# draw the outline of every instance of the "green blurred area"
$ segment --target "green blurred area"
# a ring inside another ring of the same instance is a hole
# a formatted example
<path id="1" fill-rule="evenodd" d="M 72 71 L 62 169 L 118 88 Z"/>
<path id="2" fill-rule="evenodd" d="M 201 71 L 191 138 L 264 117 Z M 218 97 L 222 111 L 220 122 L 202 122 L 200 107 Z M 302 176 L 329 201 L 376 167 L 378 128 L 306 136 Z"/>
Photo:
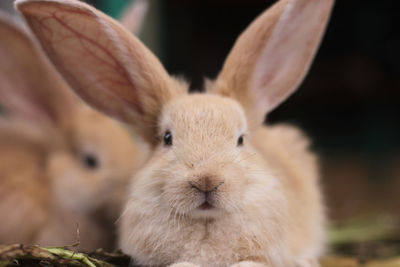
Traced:
<path id="1" fill-rule="evenodd" d="M 122 13 L 125 8 L 131 3 L 132 3 L 132 0 L 92 0 L 94 1 L 90 1 L 95 7 L 101 10 L 105 13 L 113 17 L 114 18 L 118 18 Z"/>

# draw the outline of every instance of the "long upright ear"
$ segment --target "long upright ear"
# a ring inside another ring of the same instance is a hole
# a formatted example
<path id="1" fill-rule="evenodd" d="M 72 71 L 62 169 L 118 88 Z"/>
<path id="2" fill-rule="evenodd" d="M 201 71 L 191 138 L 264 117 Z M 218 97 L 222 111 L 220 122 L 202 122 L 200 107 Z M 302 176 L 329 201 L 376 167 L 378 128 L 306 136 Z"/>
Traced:
<path id="1" fill-rule="evenodd" d="M 327 23 L 334 0 L 280 0 L 256 19 L 239 37 L 229 55 L 217 80 L 215 90 L 221 94 L 233 97 L 239 101 L 245 108 L 251 123 L 259 125 L 264 119 L 265 114 L 276 107 L 297 89 L 307 72 L 318 47 Z"/>
<path id="2" fill-rule="evenodd" d="M 142 28 L 143 22 L 145 20 L 147 12 L 148 12 L 149 4 L 148 0 L 135 0 L 127 7 L 123 14 L 121 18 L 119 19 L 122 25 L 128 30 L 133 33 L 137 35 L 139 34 Z"/>
<path id="3" fill-rule="evenodd" d="M 74 111 L 76 99 L 65 82 L 30 37 L 8 16 L 0 12 L 0 56 L 1 60 L 0 65 L 0 104 L 10 115 L 26 121 L 38 122 L 41 126 L 44 122 L 47 126 L 66 127 L 69 125 L 71 114 Z"/>
<path id="4" fill-rule="evenodd" d="M 174 83 L 158 60 L 143 44 L 116 21 L 90 6 L 79 1 L 69 0 L 16 0 L 16 6 L 23 15 L 49 57 L 73 88 L 83 99 L 96 108 L 114 117 L 126 122 L 131 123 L 146 140 L 154 143 L 157 121 L 162 105 L 183 90 L 176 90 Z"/>

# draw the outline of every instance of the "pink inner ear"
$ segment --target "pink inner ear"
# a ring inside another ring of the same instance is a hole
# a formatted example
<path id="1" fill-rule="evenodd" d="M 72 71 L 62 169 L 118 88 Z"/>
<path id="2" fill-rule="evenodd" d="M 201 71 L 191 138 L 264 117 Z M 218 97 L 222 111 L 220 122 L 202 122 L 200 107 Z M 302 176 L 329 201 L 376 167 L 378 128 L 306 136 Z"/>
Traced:
<path id="1" fill-rule="evenodd" d="M 329 16 L 329 12 L 333 2 L 329 0 L 302 0 L 296 1 L 289 1 L 275 28 L 262 53 L 256 65 L 253 79 L 256 90 L 258 99 L 267 99 L 270 111 L 282 102 L 297 89 L 307 73 L 319 44 Z"/>
<path id="2" fill-rule="evenodd" d="M 123 15 L 120 19 L 121 23 L 131 32 L 137 35 L 141 30 L 143 22 L 145 19 L 148 9 L 149 4 L 147 0 L 139 0 L 137 1 L 133 1 L 130 5 L 125 11 Z"/>
<path id="3" fill-rule="evenodd" d="M 44 114 L 43 110 L 37 107 L 36 103 L 34 104 L 30 103 L 35 101 L 29 95 L 29 91 L 23 89 L 24 96 L 20 96 L 19 94 L 13 94 L 3 95 L 0 91 L 0 96 L 3 107 L 6 113 L 15 118 L 25 119 L 29 121 L 41 121 L 48 115 L 51 120 L 55 119 L 51 114 Z M 16 86 L 20 87 L 24 87 L 26 86 L 17 84 L 13 83 L 10 83 L 6 81 L 2 81 L 1 85 L 5 90 L 9 91 L 14 90 Z M 23 77 L 17 77 L 20 79 Z M 30 101 L 25 100 L 29 99 Z"/>
<path id="4" fill-rule="evenodd" d="M 7 64 L 0 64 L 0 102 L 4 109 L 12 116 L 21 119 L 29 121 L 50 123 L 57 126 L 61 119 L 57 109 L 54 109 L 54 104 L 50 99 L 51 97 L 44 93 L 49 86 L 49 81 L 60 82 L 55 78 L 53 72 L 48 72 L 48 65 L 44 64 L 41 55 L 36 49 L 29 37 L 19 26 L 12 23 L 10 18 L 3 18 L 0 13 L 0 35 L 4 37 L 0 45 L 0 58 Z"/>
<path id="5" fill-rule="evenodd" d="M 58 5 L 57 7 L 51 6 L 41 6 L 27 13 L 27 18 L 34 29 L 43 47 L 59 70 L 81 96 L 96 106 L 103 106 L 101 102 L 106 101 L 108 106 L 120 106 L 122 101 L 135 109 L 138 113 L 143 114 L 143 110 L 138 99 L 136 87 L 124 64 L 124 57 L 134 60 L 127 45 L 127 41 L 121 37 L 121 33 L 103 18 L 99 19 L 97 15 L 88 10 Z M 127 114 L 115 114 L 119 109 L 109 108 L 108 113 L 123 117 Z M 35 15 L 30 15 L 32 11 Z"/>

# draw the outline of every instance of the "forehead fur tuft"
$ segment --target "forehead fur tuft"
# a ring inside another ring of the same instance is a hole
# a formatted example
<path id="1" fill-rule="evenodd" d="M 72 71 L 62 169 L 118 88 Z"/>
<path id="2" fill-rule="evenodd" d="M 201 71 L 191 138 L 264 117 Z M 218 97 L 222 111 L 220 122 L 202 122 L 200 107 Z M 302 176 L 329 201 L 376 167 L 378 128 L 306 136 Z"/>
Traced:
<path id="1" fill-rule="evenodd" d="M 179 131 L 189 133 L 207 134 L 206 132 L 212 133 L 215 135 L 218 133 L 222 135 L 231 134 L 237 135 L 237 133 L 246 131 L 247 126 L 244 111 L 240 105 L 235 100 L 222 96 L 210 94 L 201 94 L 197 93 L 176 98 L 168 103 L 163 110 L 160 128 L 163 130 L 168 129 L 172 131 Z"/>

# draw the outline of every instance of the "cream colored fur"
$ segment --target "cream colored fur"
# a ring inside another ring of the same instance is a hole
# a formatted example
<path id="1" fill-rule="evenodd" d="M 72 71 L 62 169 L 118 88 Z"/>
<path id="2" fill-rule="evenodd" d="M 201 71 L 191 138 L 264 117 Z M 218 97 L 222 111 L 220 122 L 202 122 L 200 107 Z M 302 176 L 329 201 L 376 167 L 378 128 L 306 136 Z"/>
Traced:
<path id="1" fill-rule="evenodd" d="M 115 21 L 88 5 L 68 0 L 18 0 L 17 5 L 52 61 L 81 97 L 99 110 L 131 123 L 152 146 L 152 155 L 132 180 L 129 198 L 120 221 L 120 247 L 142 266 L 169 266 L 180 267 L 203 266 L 318 266 L 318 258 L 324 250 L 325 236 L 325 216 L 323 202 L 319 187 L 318 163 L 315 157 L 309 150 L 309 142 L 298 129 L 287 125 L 261 126 L 265 114 L 294 92 L 308 70 L 327 23 L 333 0 L 282 0 L 264 13 L 240 36 L 215 82 L 207 82 L 207 94 L 186 94 L 187 84 L 168 76 L 160 63 L 140 41 L 129 34 Z M 94 52 L 87 59 L 87 68 L 82 68 L 72 59 L 81 56 L 81 49 L 90 49 Z M 70 37 L 70 42 L 55 42 L 49 36 L 56 39 Z M 89 77 L 97 77 L 96 83 L 90 83 Z M 106 70 L 110 73 L 107 77 L 102 76 Z M 106 94 L 112 96 L 105 101 Z"/>
<path id="2" fill-rule="evenodd" d="M 180 261 L 193 262 L 201 266 L 227 266 L 239 261 L 252 260 L 269 264 L 273 266 L 290 266 L 295 261 L 316 260 L 322 251 L 325 238 L 324 229 L 324 215 L 321 197 L 318 188 L 318 171 L 314 156 L 308 152 L 308 141 L 297 129 L 286 126 L 263 127 L 252 136 L 247 130 L 246 120 L 243 111 L 237 103 L 229 99 L 218 96 L 199 95 L 181 96 L 169 103 L 164 108 L 159 130 L 171 129 L 176 142 L 171 149 L 160 147 L 155 151 L 153 157 L 137 175 L 131 186 L 131 196 L 121 220 L 121 247 L 140 263 L 151 266 L 166 265 Z M 210 174 L 214 177 L 212 182 L 218 184 L 221 180 L 225 181 L 215 196 L 214 204 L 216 209 L 205 211 L 196 209 L 203 200 L 190 186 L 188 182 Z M 246 133 L 245 144 L 242 148 L 236 148 L 236 140 L 241 133 Z"/>

